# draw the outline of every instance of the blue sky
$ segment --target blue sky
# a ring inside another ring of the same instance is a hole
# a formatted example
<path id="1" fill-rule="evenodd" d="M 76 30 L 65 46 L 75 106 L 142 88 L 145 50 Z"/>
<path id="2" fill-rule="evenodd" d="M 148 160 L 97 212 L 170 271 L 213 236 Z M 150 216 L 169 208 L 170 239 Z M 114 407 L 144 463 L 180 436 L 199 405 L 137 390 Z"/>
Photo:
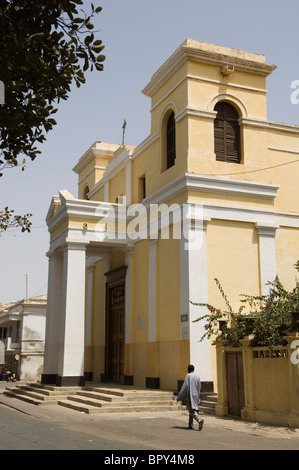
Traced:
<path id="1" fill-rule="evenodd" d="M 45 220 L 52 196 L 62 189 L 66 189 L 77 196 L 77 176 L 72 169 L 80 157 L 94 141 L 99 140 L 121 144 L 123 119 L 127 120 L 126 144 L 137 145 L 150 134 L 150 100 L 140 92 L 153 74 L 186 38 L 190 38 L 254 52 L 265 54 L 267 63 L 274 64 L 278 67 L 267 80 L 268 120 L 299 125 L 299 106 L 291 103 L 291 82 L 299 79 L 298 20 L 298 2 L 294 0 L 277 1 L 269 0 L 247 2 L 240 0 L 215 1 L 189 0 L 94 0 L 95 5 L 104 7 L 95 22 L 98 36 L 106 46 L 104 52 L 106 56 L 104 72 L 94 72 L 87 75 L 87 83 L 79 89 L 74 86 L 68 101 L 59 104 L 59 110 L 55 117 L 57 125 L 40 148 L 43 154 L 33 162 L 28 161 L 25 172 L 15 169 L 8 169 L 0 181 L 0 208 L 8 206 L 20 214 L 31 212 L 33 227 L 30 234 L 22 234 L 18 229 L 12 229 L 1 235 L 0 242 L 0 304 L 24 298 L 27 273 L 29 296 L 45 294 L 47 290 L 48 260 L 46 255 L 49 245 L 49 237 Z"/>

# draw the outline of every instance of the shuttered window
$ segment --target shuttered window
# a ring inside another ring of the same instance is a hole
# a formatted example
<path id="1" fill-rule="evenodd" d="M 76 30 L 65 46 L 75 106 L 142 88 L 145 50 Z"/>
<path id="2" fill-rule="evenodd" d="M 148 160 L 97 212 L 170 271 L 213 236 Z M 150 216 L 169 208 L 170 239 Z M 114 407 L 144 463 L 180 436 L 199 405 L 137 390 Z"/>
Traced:
<path id="1" fill-rule="evenodd" d="M 239 117 L 238 113 L 233 106 L 226 102 L 218 102 L 214 109 L 217 113 L 214 123 L 214 139 L 216 160 L 219 161 L 234 163 L 240 163 L 241 158 L 240 139 L 240 129 L 238 121 Z"/>
<path id="2" fill-rule="evenodd" d="M 175 145 L 175 116 L 173 112 L 172 112 L 168 119 L 167 124 L 166 134 L 167 148 L 166 150 L 167 154 L 167 169 L 174 165 L 175 163 L 176 154 Z"/>

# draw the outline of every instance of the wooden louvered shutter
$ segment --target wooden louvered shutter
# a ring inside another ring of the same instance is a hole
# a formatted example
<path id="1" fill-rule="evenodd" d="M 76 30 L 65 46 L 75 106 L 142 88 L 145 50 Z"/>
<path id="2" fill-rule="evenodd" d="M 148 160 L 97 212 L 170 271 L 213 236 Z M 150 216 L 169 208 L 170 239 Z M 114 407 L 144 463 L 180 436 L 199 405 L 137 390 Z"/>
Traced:
<path id="1" fill-rule="evenodd" d="M 167 141 L 167 169 L 174 165 L 175 163 L 176 154 L 175 147 L 175 117 L 173 111 L 167 121 L 167 133 L 166 137 Z"/>
<path id="2" fill-rule="evenodd" d="M 216 160 L 219 161 L 225 161 L 225 143 L 224 124 L 224 120 L 221 115 L 220 117 L 218 112 L 214 122 L 214 138 L 215 148 Z"/>
<path id="3" fill-rule="evenodd" d="M 214 136 L 216 160 L 234 163 L 240 163 L 240 130 L 238 120 L 239 116 L 235 108 L 226 102 L 218 102 L 214 109 L 217 113 L 214 123 Z"/>

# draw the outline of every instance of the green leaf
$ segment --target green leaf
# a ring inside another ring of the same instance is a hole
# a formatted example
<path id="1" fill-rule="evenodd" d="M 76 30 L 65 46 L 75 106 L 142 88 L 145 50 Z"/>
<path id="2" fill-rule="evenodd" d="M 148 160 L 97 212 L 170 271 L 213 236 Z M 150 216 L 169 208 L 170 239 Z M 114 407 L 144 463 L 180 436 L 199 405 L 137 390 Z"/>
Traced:
<path id="1" fill-rule="evenodd" d="M 103 55 L 99 55 L 97 58 L 97 62 L 102 62 L 107 58 Z"/>
<path id="2" fill-rule="evenodd" d="M 92 48 L 93 51 L 97 53 L 98 52 L 102 51 L 105 47 L 104 45 L 93 45 Z"/>
<path id="3" fill-rule="evenodd" d="M 31 41 L 33 39 L 39 39 L 44 38 L 45 34 L 44 32 L 37 32 L 39 33 L 32 34 L 28 39 L 28 41 Z"/>

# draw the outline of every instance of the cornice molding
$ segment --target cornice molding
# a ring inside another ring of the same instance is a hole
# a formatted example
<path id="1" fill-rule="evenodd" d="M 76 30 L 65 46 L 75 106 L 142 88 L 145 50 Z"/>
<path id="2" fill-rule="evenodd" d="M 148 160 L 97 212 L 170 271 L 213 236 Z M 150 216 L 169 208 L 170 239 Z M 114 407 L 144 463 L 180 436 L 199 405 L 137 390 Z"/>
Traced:
<path id="1" fill-rule="evenodd" d="M 282 123 L 271 121 L 253 118 L 247 117 L 240 117 L 239 120 L 239 124 L 241 125 L 255 127 L 263 128 L 271 130 L 278 131 L 294 133 L 299 133 L 299 126 L 297 125 Z"/>
<path id="2" fill-rule="evenodd" d="M 232 195 L 237 195 L 243 197 L 250 197 L 274 200 L 280 187 L 277 185 L 244 180 L 211 176 L 186 173 L 153 193 L 144 200 L 144 204 L 147 206 L 151 204 L 158 204 L 169 200 L 186 191 L 196 191 Z"/>
<path id="3" fill-rule="evenodd" d="M 99 142 L 95 142 L 83 155 L 73 169 L 74 172 L 78 174 L 87 165 L 96 157 L 100 157 L 109 160 L 113 157 L 114 153 L 120 145 L 116 144 L 107 144 L 112 147 L 111 149 L 107 148 L 97 148 L 96 145 Z"/>
<path id="4" fill-rule="evenodd" d="M 182 45 L 158 70 L 152 77 L 150 81 L 142 91 L 143 94 L 150 97 L 164 84 L 175 71 L 189 60 L 194 62 L 214 65 L 220 67 L 227 65 L 233 65 L 236 71 L 240 71 L 267 77 L 272 71 L 276 69 L 276 66 L 264 63 L 233 56 L 223 54 L 200 49 L 186 45 Z"/>
<path id="5" fill-rule="evenodd" d="M 196 117 L 200 117 L 214 120 L 217 114 L 217 112 L 209 110 L 197 108 L 189 106 L 188 106 L 184 108 L 175 116 L 175 121 L 178 122 L 183 118 L 186 116 Z"/>

